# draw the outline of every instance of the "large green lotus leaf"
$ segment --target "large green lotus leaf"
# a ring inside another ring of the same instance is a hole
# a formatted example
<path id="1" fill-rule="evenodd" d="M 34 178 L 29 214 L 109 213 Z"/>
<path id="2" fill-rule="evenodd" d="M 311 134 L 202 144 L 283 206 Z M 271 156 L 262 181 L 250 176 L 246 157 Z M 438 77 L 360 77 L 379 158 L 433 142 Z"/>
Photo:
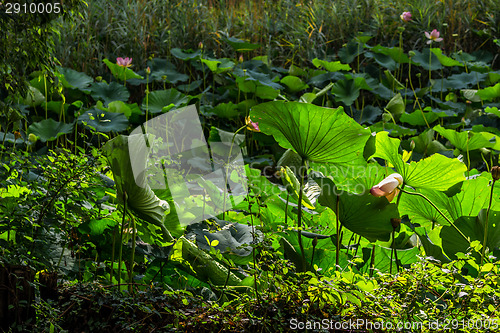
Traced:
<path id="1" fill-rule="evenodd" d="M 343 71 L 347 71 L 351 70 L 351 67 L 347 64 L 343 64 L 339 61 L 335 61 L 331 62 L 315 58 L 315 59 L 312 60 L 313 65 L 317 67 L 318 68 L 323 68 L 330 72 L 335 72 L 345 70 Z"/>
<path id="2" fill-rule="evenodd" d="M 403 113 L 400 118 L 400 122 L 407 123 L 414 126 L 421 125 L 419 126 L 424 126 L 427 124 L 431 124 L 440 118 L 440 115 L 446 117 L 446 114 L 442 113 L 428 112 L 423 112 L 419 110 L 415 110 L 414 112 L 410 113 Z M 424 119 L 425 116 L 425 121 Z"/>
<path id="3" fill-rule="evenodd" d="M 319 163 L 310 163 L 310 168 L 316 173 L 310 172 L 311 177 L 315 177 L 317 172 L 326 176 L 334 182 L 337 189 L 341 191 L 346 191 L 352 194 L 362 194 L 379 182 L 389 174 L 387 173 L 392 173 L 392 170 L 382 166 L 377 163 L 367 163 L 369 164 L 350 166 Z"/>
<path id="4" fill-rule="evenodd" d="M 415 55 L 411 58 L 412 62 L 422 67 L 426 70 L 436 70 L 443 69 L 443 65 L 440 62 L 437 56 L 433 53 L 432 54 L 428 48 L 426 49 L 425 49 L 421 52 L 414 50 Z"/>
<path id="5" fill-rule="evenodd" d="M 309 86 L 302 81 L 299 77 L 291 75 L 289 75 L 282 78 L 280 82 L 284 84 L 290 91 L 290 92 L 295 93 L 308 88 Z"/>
<path id="6" fill-rule="evenodd" d="M 446 129 L 439 125 L 434 127 L 434 130 L 443 136 L 451 142 L 455 147 L 464 152 L 476 149 L 485 148 L 491 148 L 500 149 L 500 140 L 496 140 L 497 136 L 493 134 L 486 132 L 474 132 L 470 131 L 458 132 L 454 130 L 450 129 Z"/>
<path id="7" fill-rule="evenodd" d="M 486 220 L 486 209 L 482 209 L 477 216 L 465 216 L 461 217 L 454 222 L 455 226 L 462 231 L 465 236 L 470 238 L 470 241 L 478 241 L 482 244 L 484 239 Z M 470 245 L 452 226 L 443 226 L 440 234 L 442 239 L 443 248 L 447 256 L 448 256 L 452 259 L 456 259 L 456 252 L 468 253 L 467 252 Z M 489 214 L 486 246 L 492 251 L 500 246 L 500 212 L 491 210 Z M 474 253 L 475 258 L 479 258 L 478 254 Z"/>
<path id="8" fill-rule="evenodd" d="M 324 177 L 314 177 L 322 191 L 318 199 L 321 205 L 326 206 L 336 212 L 337 208 L 337 193 L 339 196 L 339 219 L 343 226 L 355 233 L 360 235 L 371 241 L 379 240 L 388 241 L 393 230 L 390 219 L 399 217 L 397 206 L 395 203 L 390 203 L 384 198 L 373 197 L 368 190 L 361 194 L 355 194 L 345 191 L 339 190 L 331 179 Z"/>
<path id="9" fill-rule="evenodd" d="M 123 114 L 110 112 L 99 110 L 94 108 L 83 112 L 78 118 L 79 123 L 93 128 L 99 132 L 104 132 L 104 133 L 113 131 L 116 132 L 120 132 L 126 130 L 129 124 L 127 117 Z"/>
<path id="10" fill-rule="evenodd" d="M 478 90 L 476 94 L 478 96 L 484 101 L 492 101 L 500 97 L 500 83 L 497 83 L 496 85 L 482 89 Z"/>
<path id="11" fill-rule="evenodd" d="M 68 124 L 56 121 L 50 118 L 36 123 L 31 124 L 28 129 L 28 133 L 32 133 L 35 135 L 43 142 L 56 140 L 60 136 L 66 134 L 72 133 L 74 128 L 74 124 L 72 123 Z"/>
<path id="12" fill-rule="evenodd" d="M 343 102 L 347 106 L 352 105 L 359 96 L 360 92 L 360 88 L 356 84 L 354 80 L 343 79 L 338 81 L 334 84 L 332 89 L 332 93 L 335 97 L 335 101 L 339 102 Z"/>
<path id="13" fill-rule="evenodd" d="M 186 61 L 188 60 L 192 60 L 200 58 L 201 54 L 201 50 L 200 49 L 195 51 L 196 52 L 192 52 L 192 50 L 186 51 L 186 52 L 178 48 L 173 48 L 175 49 L 171 49 L 170 53 L 175 57 L 182 60 Z"/>
<path id="14" fill-rule="evenodd" d="M 113 63 L 107 59 L 102 60 L 108 67 L 111 71 L 112 75 L 118 80 L 124 81 L 132 79 L 143 79 L 143 77 L 139 75 L 129 68 Z"/>
<path id="15" fill-rule="evenodd" d="M 464 67 L 464 64 L 454 59 L 448 57 L 443 54 L 442 55 L 442 50 L 439 48 L 430 48 L 431 52 L 437 57 L 439 61 L 443 66 L 450 67 L 456 67 L 454 66 Z"/>
<path id="16" fill-rule="evenodd" d="M 376 136 L 376 144 L 375 142 L 376 152 L 372 157 L 378 157 L 384 159 L 389 162 L 404 179 L 405 184 L 420 189 L 432 189 L 440 191 L 445 191 L 454 185 L 465 180 L 464 174 L 467 168 L 464 164 L 457 159 L 452 159 L 440 154 L 435 154 L 416 162 L 413 161 L 409 164 L 404 162 L 398 152 L 400 143 L 399 139 L 388 138 L 388 132 L 379 132 Z"/>
<path id="17" fill-rule="evenodd" d="M 165 77 L 167 82 L 174 84 L 187 81 L 189 79 L 188 75 L 184 74 L 178 72 L 175 65 L 165 59 L 155 58 L 147 62 L 149 67 L 150 67 L 151 73 L 149 77 L 149 81 L 158 81 L 163 82 Z"/>
<path id="18" fill-rule="evenodd" d="M 26 96 L 23 100 L 23 104 L 29 105 L 33 107 L 34 107 L 41 104 L 41 103 L 45 101 L 45 98 L 40 91 L 36 88 L 32 86 L 28 86 L 28 91 Z"/>
<path id="19" fill-rule="evenodd" d="M 241 114 L 238 109 L 237 105 L 231 102 L 227 103 L 220 103 L 216 106 L 210 110 L 207 110 L 203 112 L 206 115 L 214 115 L 223 119 L 229 119 L 237 117 Z"/>
<path id="20" fill-rule="evenodd" d="M 325 108 L 310 104 L 295 102 L 287 102 L 275 101 L 257 105 L 253 107 L 250 113 L 252 120 L 258 123 L 261 131 L 266 134 L 273 136 L 281 146 L 287 149 L 292 149 L 304 159 L 319 162 L 342 164 L 363 163 L 363 150 L 370 134 L 368 130 L 364 129 L 351 118 L 345 114 L 342 107 L 335 109 Z"/>
<path id="21" fill-rule="evenodd" d="M 217 74 L 219 74 L 229 70 L 233 68 L 235 64 L 234 62 L 229 59 L 226 58 L 222 59 L 202 58 L 201 61 L 203 63 L 213 72 Z"/>
<path id="22" fill-rule="evenodd" d="M 382 45 L 378 45 L 371 48 L 372 53 L 373 52 L 388 55 L 395 61 L 398 63 L 408 63 L 409 59 L 407 55 L 403 49 L 398 47 L 390 47 L 392 48 L 381 46 Z"/>
<path id="23" fill-rule="evenodd" d="M 68 68 L 58 68 L 58 72 L 55 73 L 61 81 L 65 88 L 71 88 L 86 92 L 88 91 L 88 87 L 93 83 L 93 79 L 89 76 L 84 73 L 76 71 L 72 69 Z"/>
<path id="24" fill-rule="evenodd" d="M 260 81 L 256 81 L 248 80 L 242 77 L 238 77 L 236 80 L 239 89 L 243 92 L 251 93 L 255 93 L 255 96 L 264 99 L 269 100 L 273 100 L 279 96 L 280 90 L 274 88 L 266 85 L 262 85 Z"/>
<path id="25" fill-rule="evenodd" d="M 355 86 L 361 89 L 372 91 L 377 87 L 380 82 L 376 79 L 365 73 L 355 73 L 357 74 L 345 73 L 344 77 L 349 80 L 354 80 Z"/>
<path id="26" fill-rule="evenodd" d="M 147 104 L 146 102 L 146 98 L 144 98 L 141 108 L 144 110 L 148 109 L 150 113 L 155 114 L 167 111 L 172 108 L 178 108 L 186 105 L 189 101 L 189 97 L 183 94 L 176 89 L 172 88 L 173 89 L 161 90 L 157 90 L 150 93 L 148 97 Z"/>
<path id="27" fill-rule="evenodd" d="M 446 193 L 434 190 L 421 190 L 420 192 L 428 198 L 452 221 L 456 220 L 462 216 L 476 216 L 485 205 L 489 197 L 490 190 L 488 186 L 489 178 L 485 175 L 464 181 L 459 192 L 450 198 Z M 433 223 L 437 223 L 443 225 L 448 225 L 448 222 L 424 199 L 418 196 L 402 194 L 399 208 L 402 215 L 407 214 L 413 224 L 417 223 L 424 226 L 428 226 Z"/>
<path id="28" fill-rule="evenodd" d="M 359 110 L 353 108 L 353 118 L 360 124 L 373 124 L 377 118 L 382 115 L 383 110 L 378 107 L 370 105 L 365 105 L 363 109 Z"/>
<path id="29" fill-rule="evenodd" d="M 132 104 L 127 104 L 121 101 L 114 101 L 109 103 L 107 110 L 110 112 L 116 113 L 120 113 L 124 114 L 129 120 L 132 117 L 137 117 L 141 115 L 142 113 L 137 104 L 136 103 Z"/>
<path id="30" fill-rule="evenodd" d="M 472 72 L 468 73 L 464 72 L 459 74 L 454 74 L 444 79 L 438 79 L 434 81 L 434 87 L 445 90 L 449 89 L 453 89 L 453 90 L 469 88 L 475 86 L 480 82 L 486 79 L 487 74 L 480 73 L 476 72 Z"/>
<path id="31" fill-rule="evenodd" d="M 457 159 L 452 159 L 440 154 L 434 154 L 417 162 L 411 162 L 410 165 L 405 164 L 405 169 L 402 174 L 406 184 L 416 188 L 420 188 L 433 189 L 441 191 L 445 191 L 456 184 L 465 180 L 464 174 L 467 168 L 464 164 Z"/>
<path id="32" fill-rule="evenodd" d="M 397 119 L 404 113 L 405 109 L 405 103 L 400 93 L 398 93 L 389 101 L 385 108 L 388 112 L 390 112 L 393 117 Z"/>
<path id="33" fill-rule="evenodd" d="M 102 100 L 106 106 L 111 102 L 117 100 L 125 102 L 129 99 L 130 95 L 126 87 L 116 82 L 111 82 L 109 85 L 105 82 L 96 82 L 91 85 L 90 89 L 92 98 L 97 101 L 98 100 Z"/>
<path id="34" fill-rule="evenodd" d="M 346 64 L 352 63 L 357 56 L 358 56 L 364 52 L 365 45 L 361 42 L 353 39 L 340 49 L 338 53 L 339 59 L 345 63 Z"/>
<path id="35" fill-rule="evenodd" d="M 391 71 L 395 71 L 397 68 L 397 63 L 388 55 L 380 53 L 366 52 L 365 55 L 366 58 L 373 58 L 379 65 L 388 69 Z"/>
<path id="36" fill-rule="evenodd" d="M 405 164 L 402 159 L 401 155 L 398 154 L 400 144 L 400 140 L 395 138 L 390 138 L 389 133 L 385 131 L 381 131 L 376 134 L 375 153 L 372 157 L 378 157 L 383 159 L 387 161 L 391 165 L 402 175 L 403 175 L 400 171 L 405 171 Z"/>
<path id="37" fill-rule="evenodd" d="M 239 52 L 243 52 L 255 50 L 261 47 L 261 45 L 247 42 L 234 37 L 228 37 L 221 40 L 223 40 L 229 44 L 235 51 Z"/>
<path id="38" fill-rule="evenodd" d="M 160 200 L 151 189 L 148 182 L 148 172 L 141 172 L 135 177 L 133 172 L 130 151 L 134 152 L 134 166 L 138 166 L 142 170 L 146 170 L 148 151 L 146 145 L 146 141 L 142 135 L 135 135 L 129 136 L 119 135 L 106 143 L 103 148 L 112 170 L 117 189 L 117 199 L 123 203 L 124 193 L 127 193 L 127 207 L 134 211 L 139 217 L 162 228 L 165 237 L 165 241 L 172 241 L 171 232 L 176 236 L 182 235 L 183 231 L 178 219 L 168 219 L 166 218 L 170 212 L 170 207 L 167 201 Z"/>

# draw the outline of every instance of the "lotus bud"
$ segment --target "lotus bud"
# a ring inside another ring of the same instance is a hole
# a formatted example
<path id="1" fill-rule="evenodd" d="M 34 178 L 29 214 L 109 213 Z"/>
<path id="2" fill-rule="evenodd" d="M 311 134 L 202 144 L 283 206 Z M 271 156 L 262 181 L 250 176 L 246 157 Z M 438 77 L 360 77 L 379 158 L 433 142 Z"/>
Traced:
<path id="1" fill-rule="evenodd" d="M 148 66 L 145 71 L 148 76 L 151 72 L 151 70 L 149 66 Z"/>
<path id="2" fill-rule="evenodd" d="M 403 12 L 400 16 L 401 20 L 405 22 L 410 22 L 412 18 L 412 16 L 411 12 Z"/>
<path id="3" fill-rule="evenodd" d="M 374 186 L 370 189 L 370 193 L 374 196 L 378 197 L 385 196 L 390 203 L 399 192 L 398 186 L 403 185 L 403 179 L 401 175 L 397 173 L 393 173 L 387 177 L 382 180 L 381 182 Z"/>
<path id="4" fill-rule="evenodd" d="M 203 49 L 203 43 L 201 42 L 199 42 L 198 47 L 199 49 Z"/>
<path id="5" fill-rule="evenodd" d="M 28 141 L 32 144 L 36 143 L 38 139 L 36 135 L 32 133 L 30 133 L 28 137 Z"/>
<path id="6" fill-rule="evenodd" d="M 167 76 L 165 75 L 163 75 L 162 78 L 163 81 L 166 81 L 167 80 Z"/>
<path id="7" fill-rule="evenodd" d="M 410 150 L 413 151 L 414 150 L 416 145 L 414 140 L 411 140 L 410 145 Z"/>
<path id="8" fill-rule="evenodd" d="M 417 54 L 413 51 L 409 51 L 408 53 L 409 57 L 413 57 Z"/>
<path id="9" fill-rule="evenodd" d="M 498 166 L 493 166 L 491 170 L 492 177 L 494 181 L 496 181 L 500 179 L 500 167 Z"/>
<path id="10" fill-rule="evenodd" d="M 255 132 L 260 132 L 260 128 L 259 127 L 258 122 L 253 122 L 250 117 L 251 116 L 247 116 L 245 119 L 248 131 L 249 130 Z"/>
<path id="11" fill-rule="evenodd" d="M 97 82 L 102 82 L 102 76 L 97 76 L 96 79 Z"/>

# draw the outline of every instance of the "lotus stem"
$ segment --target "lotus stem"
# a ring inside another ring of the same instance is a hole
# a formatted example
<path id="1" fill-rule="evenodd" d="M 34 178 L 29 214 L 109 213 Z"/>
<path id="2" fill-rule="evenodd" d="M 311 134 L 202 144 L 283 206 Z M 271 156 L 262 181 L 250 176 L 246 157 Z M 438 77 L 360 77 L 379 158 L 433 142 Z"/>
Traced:
<path id="1" fill-rule="evenodd" d="M 497 179 L 493 178 L 493 182 L 491 186 L 491 190 L 489 204 L 487 211 L 486 216 L 484 231 L 483 245 L 482 249 L 481 258 L 481 265 L 483 264 L 486 250 L 487 237 L 488 233 L 489 221 L 489 215 L 492 203 L 494 187 L 496 180 Z"/>
<path id="2" fill-rule="evenodd" d="M 122 263 L 123 243 L 123 237 L 125 221 L 126 220 L 127 204 L 128 197 L 126 192 L 124 190 L 123 197 L 123 211 L 121 227 L 120 236 L 119 249 L 118 270 L 118 280 L 117 278 L 118 283 L 121 283 L 121 273 Z"/>
<path id="3" fill-rule="evenodd" d="M 337 195 L 336 202 L 336 229 L 337 233 L 336 242 L 336 269 L 338 268 L 339 264 L 340 243 L 340 227 L 341 229 L 339 218 L 339 204 L 340 200 L 339 195 Z"/>
<path id="4" fill-rule="evenodd" d="M 301 229 L 302 225 L 302 200 L 304 184 L 305 172 L 305 163 L 306 161 L 304 157 L 302 157 L 301 166 L 299 171 L 300 175 L 300 181 L 298 203 L 298 241 L 302 256 L 302 263 L 303 267 L 302 268 L 305 272 L 305 262 L 306 264 L 305 254 L 302 241 L 302 233 Z"/>
<path id="5" fill-rule="evenodd" d="M 237 130 L 234 134 L 232 138 L 231 144 L 228 156 L 228 161 L 226 166 L 225 175 L 224 193 L 223 204 L 223 208 L 222 217 L 223 221 L 225 219 L 225 215 L 226 201 L 227 193 L 229 166 L 232 153 L 232 151 L 234 143 L 237 133 L 247 127 L 247 125 L 245 124 Z"/>
<path id="6" fill-rule="evenodd" d="M 370 277 L 373 277 L 374 270 L 375 256 L 375 243 L 372 247 L 371 259 L 370 264 Z"/>
<path id="7" fill-rule="evenodd" d="M 134 217 L 131 214 L 130 216 L 132 223 L 132 233 L 133 231 L 132 240 L 132 249 L 130 261 L 129 267 L 130 265 L 129 284 L 129 291 L 132 295 L 133 289 L 132 281 L 133 277 L 133 272 L 135 260 L 136 237 L 136 225 Z"/>

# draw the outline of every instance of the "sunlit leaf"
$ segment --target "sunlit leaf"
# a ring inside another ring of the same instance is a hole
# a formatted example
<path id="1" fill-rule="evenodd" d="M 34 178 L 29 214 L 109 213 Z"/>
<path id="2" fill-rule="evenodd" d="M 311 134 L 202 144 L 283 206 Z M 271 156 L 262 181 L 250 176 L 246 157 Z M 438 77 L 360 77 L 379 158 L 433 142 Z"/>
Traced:
<path id="1" fill-rule="evenodd" d="M 262 132 L 273 136 L 281 146 L 287 149 L 292 149 L 304 159 L 313 161 L 342 164 L 348 164 L 356 162 L 360 163 L 363 159 L 362 154 L 365 144 L 369 136 L 369 131 L 364 129 L 351 118 L 344 113 L 343 108 L 329 109 L 310 104 L 294 102 L 268 102 L 253 107 L 250 114 L 253 121 L 258 123 Z"/>

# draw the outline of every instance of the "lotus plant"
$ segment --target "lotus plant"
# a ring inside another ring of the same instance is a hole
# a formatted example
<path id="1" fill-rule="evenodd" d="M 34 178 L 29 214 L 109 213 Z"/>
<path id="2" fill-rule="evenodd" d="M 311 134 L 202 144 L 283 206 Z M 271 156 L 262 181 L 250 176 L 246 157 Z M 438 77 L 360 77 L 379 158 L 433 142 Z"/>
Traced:
<path id="1" fill-rule="evenodd" d="M 427 39 L 430 39 L 427 42 L 427 44 L 431 44 L 433 42 L 439 42 L 443 41 L 443 38 L 440 37 L 440 33 L 437 29 L 433 29 L 431 33 L 427 32 L 425 32 L 425 35 Z"/>
<path id="2" fill-rule="evenodd" d="M 398 186 L 403 185 L 403 179 L 401 175 L 397 173 L 393 173 L 371 188 L 370 191 L 371 194 L 377 197 L 385 196 L 390 203 L 399 192 Z"/>
<path id="3" fill-rule="evenodd" d="M 116 59 L 117 65 L 118 65 L 122 67 L 128 68 L 129 67 L 132 65 L 132 58 L 124 57 L 126 58 L 119 57 Z"/>
<path id="4" fill-rule="evenodd" d="M 400 16 L 400 17 L 402 21 L 407 22 L 411 21 L 412 17 L 412 16 L 411 12 L 403 12 Z"/>
<path id="5" fill-rule="evenodd" d="M 256 132 L 260 132 L 260 131 L 259 127 L 258 122 L 253 122 L 250 117 L 251 116 L 247 116 L 245 119 L 246 123 L 246 128 L 251 131 Z"/>

